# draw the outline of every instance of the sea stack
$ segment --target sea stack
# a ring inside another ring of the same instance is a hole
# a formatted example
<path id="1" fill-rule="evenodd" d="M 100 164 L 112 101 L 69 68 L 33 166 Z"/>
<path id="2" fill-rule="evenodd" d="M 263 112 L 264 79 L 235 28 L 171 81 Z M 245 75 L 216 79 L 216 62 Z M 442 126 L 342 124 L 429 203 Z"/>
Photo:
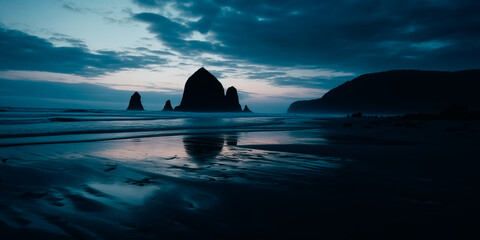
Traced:
<path id="1" fill-rule="evenodd" d="M 170 100 L 167 100 L 162 111 L 173 111 L 173 110 Z"/>
<path id="2" fill-rule="evenodd" d="M 226 96 L 222 85 L 215 76 L 202 67 L 196 71 L 193 75 L 189 77 L 185 85 L 181 104 L 174 109 L 177 111 L 204 112 L 241 112 L 241 107 L 239 103 L 237 90 L 233 87 L 231 87 L 227 90 L 227 94 Z"/>
<path id="3" fill-rule="evenodd" d="M 240 112 L 242 111 L 241 106 L 239 102 L 238 95 L 237 91 L 235 87 L 232 86 L 227 89 L 225 99 L 226 111 L 233 112 Z"/>
<path id="4" fill-rule="evenodd" d="M 252 112 L 248 107 L 246 104 L 242 112 L 247 113 L 252 113 Z"/>
<path id="5" fill-rule="evenodd" d="M 139 93 L 137 92 L 136 92 L 131 96 L 130 100 L 129 105 L 127 109 L 128 110 L 144 110 L 143 106 L 141 102 L 141 97 Z"/>

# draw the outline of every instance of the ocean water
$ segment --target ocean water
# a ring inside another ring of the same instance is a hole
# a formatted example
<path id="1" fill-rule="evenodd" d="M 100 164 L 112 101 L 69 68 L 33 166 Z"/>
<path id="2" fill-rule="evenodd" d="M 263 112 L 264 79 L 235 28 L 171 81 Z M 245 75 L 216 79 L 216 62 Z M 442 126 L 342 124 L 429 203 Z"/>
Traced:
<path id="1" fill-rule="evenodd" d="M 480 164 L 476 160 L 480 129 L 477 123 L 424 122 L 416 127 L 404 126 L 403 120 L 373 119 L 327 119 L 323 116 L 275 114 L 178 113 L 174 112 L 9 108 L 0 108 L 0 231 L 4 239 L 245 239 L 253 238 L 270 239 L 402 239 L 411 238 L 436 239 L 441 237 L 478 239 L 477 221 L 480 210 L 478 206 L 480 195 L 478 189 Z"/>
<path id="2" fill-rule="evenodd" d="M 0 108 L 0 146 L 29 145 L 34 144 L 80 142 L 149 137 L 190 134 L 198 134 L 232 132 L 272 131 L 306 129 L 311 128 L 311 117 L 303 117 L 281 114 L 212 113 L 193 113 L 150 111 L 130 111 L 83 109 L 21 108 Z"/>
<path id="3" fill-rule="evenodd" d="M 171 112 L 16 108 L 0 108 L 0 231 L 5 239 L 190 239 L 232 239 L 236 236 L 257 234 L 259 227 L 275 234 L 278 224 L 271 225 L 277 208 L 291 218 L 303 218 L 311 212 L 310 203 L 316 200 L 310 196 L 310 190 L 299 193 L 295 190 L 315 188 L 319 178 L 328 179 L 347 159 L 277 151 L 260 150 L 248 147 L 249 144 L 312 143 L 322 141 L 319 137 L 309 135 L 322 119 L 282 114 L 185 113 Z M 302 209 L 288 207 L 300 196 Z"/>

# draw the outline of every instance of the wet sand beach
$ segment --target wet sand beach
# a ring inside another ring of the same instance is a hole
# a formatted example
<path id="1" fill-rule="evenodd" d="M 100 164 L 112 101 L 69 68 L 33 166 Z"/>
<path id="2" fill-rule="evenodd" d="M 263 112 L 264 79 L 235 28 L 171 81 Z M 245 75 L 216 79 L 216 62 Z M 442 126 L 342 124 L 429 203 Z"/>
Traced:
<path id="1" fill-rule="evenodd" d="M 276 123 L 276 127 L 259 127 L 244 129 L 193 131 L 162 136 L 135 137 L 122 139 L 53 144 L 39 144 L 2 147 L 0 169 L 0 231 L 9 239 L 279 239 L 311 238 L 344 239 L 467 238 L 475 236 L 480 211 L 478 150 L 480 124 L 475 122 L 437 121 L 408 121 L 396 119 L 359 119 L 303 117 L 288 117 Z M 291 124 L 291 118 L 302 120 Z"/>

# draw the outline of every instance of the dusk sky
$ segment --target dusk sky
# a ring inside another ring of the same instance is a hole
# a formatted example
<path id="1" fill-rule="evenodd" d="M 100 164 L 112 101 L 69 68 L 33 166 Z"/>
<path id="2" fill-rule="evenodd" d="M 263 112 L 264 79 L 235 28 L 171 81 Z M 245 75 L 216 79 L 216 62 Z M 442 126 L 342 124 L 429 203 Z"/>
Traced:
<path id="1" fill-rule="evenodd" d="M 226 88 L 233 85 L 239 90 L 240 104 L 247 104 L 254 112 L 284 112 L 293 101 L 320 97 L 328 90 L 361 74 L 394 69 L 459 70 L 480 68 L 480 0 L 325 0 L 203 0 L 193 1 L 149 0 L 35 0 L 0 0 L 0 107 L 55 107 L 125 109 L 132 92 L 139 91 L 146 110 L 160 110 L 168 98 L 174 106 L 179 104 L 185 82 L 190 75 L 203 66 L 215 75 Z"/>

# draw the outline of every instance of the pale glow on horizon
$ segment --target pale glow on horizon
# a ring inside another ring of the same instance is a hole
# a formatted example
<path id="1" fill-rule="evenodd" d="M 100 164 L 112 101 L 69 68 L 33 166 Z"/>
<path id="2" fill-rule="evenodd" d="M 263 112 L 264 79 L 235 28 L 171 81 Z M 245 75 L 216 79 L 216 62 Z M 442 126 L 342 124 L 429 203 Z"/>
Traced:
<path id="1" fill-rule="evenodd" d="M 41 38 L 55 47 L 75 47 L 93 54 L 101 54 L 101 51 L 112 51 L 127 56 L 159 57 L 161 64 L 143 65 L 133 69 L 115 69 L 97 76 L 89 76 L 41 71 L 21 70 L 8 70 L 0 71 L 0 79 L 66 83 L 76 84 L 83 83 L 106 87 L 114 90 L 148 92 L 155 95 L 172 97 L 172 105 L 178 105 L 174 101 L 181 98 L 186 81 L 199 67 L 204 67 L 217 77 L 224 87 L 225 92 L 228 87 L 233 86 L 238 90 L 241 104 L 246 104 L 260 112 L 285 111 L 289 104 L 294 101 L 321 97 L 328 90 L 317 86 L 308 85 L 317 79 L 333 79 L 337 77 L 353 76 L 353 73 L 339 71 L 311 66 L 276 66 L 249 62 L 248 59 L 236 59 L 222 53 L 200 52 L 196 55 L 186 55 L 171 48 L 155 35 L 148 30 L 149 24 L 133 20 L 135 13 L 147 12 L 145 8 L 132 3 L 131 0 L 79 1 L 48 0 L 40 1 L 20 0 L 16 1 L 0 1 L 0 26 Z M 148 12 L 160 14 L 180 24 L 198 21 L 197 18 L 183 14 L 176 6 L 170 4 L 162 8 L 148 9 Z M 216 39 L 215 32 L 202 33 L 195 31 L 184 40 L 197 40 L 224 46 Z M 290 79 L 295 79 L 293 85 Z M 24 14 L 15 14 L 20 11 Z M 81 99 L 72 99 L 77 102 Z"/>
<path id="2" fill-rule="evenodd" d="M 183 91 L 184 86 L 188 78 L 194 72 L 188 72 L 187 69 L 161 68 L 155 70 L 145 69 L 135 69 L 120 71 L 96 77 L 85 77 L 69 74 L 35 71 L 0 71 L 0 78 L 12 80 L 46 81 L 50 82 L 71 83 L 83 83 L 96 84 L 118 90 L 143 91 L 156 92 L 174 92 Z M 267 81 L 262 81 L 250 79 L 244 79 L 236 77 L 217 78 L 224 85 L 225 92 L 228 87 L 233 86 L 240 92 L 266 97 L 271 97 L 288 96 L 292 98 L 310 97 L 327 90 L 321 89 L 314 89 L 291 86 L 276 86 Z"/>

